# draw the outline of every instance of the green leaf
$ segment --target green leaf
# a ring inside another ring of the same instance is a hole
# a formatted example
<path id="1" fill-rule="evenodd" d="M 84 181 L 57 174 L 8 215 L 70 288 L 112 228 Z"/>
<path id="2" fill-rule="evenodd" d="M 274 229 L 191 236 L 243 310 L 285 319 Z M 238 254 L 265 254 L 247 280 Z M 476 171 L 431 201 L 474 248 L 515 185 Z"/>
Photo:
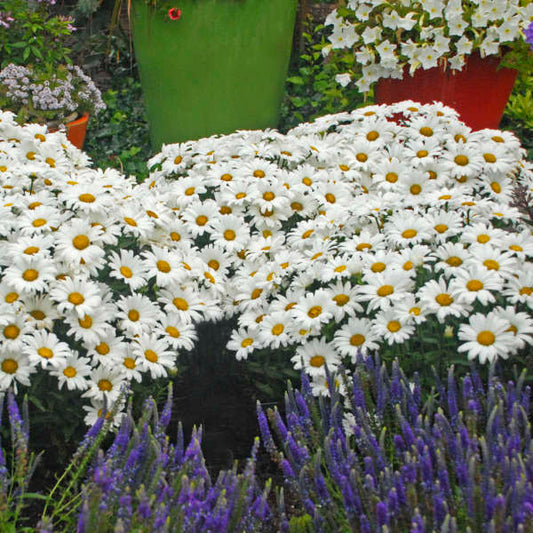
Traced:
<path id="1" fill-rule="evenodd" d="M 298 76 L 294 76 L 287 79 L 287 82 L 292 83 L 296 85 L 304 85 L 305 83 L 304 79 L 302 77 Z"/>

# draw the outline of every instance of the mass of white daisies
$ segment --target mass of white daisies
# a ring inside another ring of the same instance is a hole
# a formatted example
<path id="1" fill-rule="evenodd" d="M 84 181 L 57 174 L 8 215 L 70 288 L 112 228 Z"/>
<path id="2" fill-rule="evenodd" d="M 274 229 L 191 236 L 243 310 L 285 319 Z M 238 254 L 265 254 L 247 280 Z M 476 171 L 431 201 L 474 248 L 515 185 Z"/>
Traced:
<path id="1" fill-rule="evenodd" d="M 17 125 L 9 112 L 0 112 L 0 389 L 31 384 L 32 376 L 44 372 L 55 378 L 59 389 L 77 390 L 88 400 L 86 419 L 91 424 L 105 399 L 113 404 L 125 382 L 165 376 L 176 367 L 180 353 L 194 347 L 198 324 L 232 318 L 237 322 L 227 346 L 239 360 L 254 356 L 253 351 L 286 349 L 296 370 L 302 368 L 311 376 L 317 393 L 325 392 L 325 368 L 350 367 L 359 352 L 366 354 L 401 347 L 418 338 L 423 343 L 429 325 L 434 336 L 454 342 L 455 350 L 465 358 L 485 363 L 524 352 L 533 342 L 533 235 L 521 212 L 512 206 L 515 187 L 520 186 L 533 198 L 533 171 L 517 139 L 509 132 L 492 130 L 472 131 L 458 120 L 453 109 L 405 102 L 392 106 L 371 106 L 304 124 L 283 135 L 275 131 L 248 131 L 165 146 L 149 163 L 151 174 L 142 184 L 111 169 L 93 169 L 87 156 L 67 142 L 63 133 L 49 133 L 43 125 Z"/>

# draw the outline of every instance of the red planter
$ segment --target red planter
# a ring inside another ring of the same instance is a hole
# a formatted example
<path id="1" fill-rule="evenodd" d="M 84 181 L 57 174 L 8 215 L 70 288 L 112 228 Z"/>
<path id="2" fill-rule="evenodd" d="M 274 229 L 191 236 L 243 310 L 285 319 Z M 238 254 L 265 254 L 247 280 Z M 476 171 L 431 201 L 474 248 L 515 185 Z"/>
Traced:
<path id="1" fill-rule="evenodd" d="M 467 57 L 467 62 L 461 71 L 444 70 L 440 68 L 425 69 L 419 68 L 412 77 L 406 72 L 403 79 L 381 79 L 377 82 L 375 92 L 375 103 L 380 104 L 390 104 L 405 100 L 413 100 L 424 104 L 438 101 L 457 110 L 462 121 L 475 130 L 487 128 L 497 129 L 501 120 L 507 102 L 518 74 L 517 70 L 505 68 L 497 69 L 500 59 L 494 56 L 483 58 L 476 54 Z"/>
<path id="2" fill-rule="evenodd" d="M 80 118 L 74 121 L 70 122 L 66 124 L 67 136 L 68 140 L 75 146 L 80 149 L 82 149 L 84 144 L 89 116 L 90 114 L 84 113 Z"/>

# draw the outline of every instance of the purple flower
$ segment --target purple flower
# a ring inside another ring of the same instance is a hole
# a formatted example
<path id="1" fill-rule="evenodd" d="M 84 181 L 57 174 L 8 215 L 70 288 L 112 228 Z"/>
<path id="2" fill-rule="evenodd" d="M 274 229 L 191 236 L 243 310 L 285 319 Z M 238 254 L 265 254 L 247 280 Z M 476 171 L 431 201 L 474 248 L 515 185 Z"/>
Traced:
<path id="1" fill-rule="evenodd" d="M 533 50 L 533 20 L 529 25 L 524 31 L 525 37 L 526 37 L 525 41 L 529 44 L 532 50 Z"/>

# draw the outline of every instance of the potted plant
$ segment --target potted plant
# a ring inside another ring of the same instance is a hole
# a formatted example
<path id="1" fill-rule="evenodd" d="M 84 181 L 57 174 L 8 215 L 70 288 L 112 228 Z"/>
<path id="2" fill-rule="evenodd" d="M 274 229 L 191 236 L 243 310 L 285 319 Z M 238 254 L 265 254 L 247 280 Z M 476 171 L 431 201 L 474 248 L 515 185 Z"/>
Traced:
<path id="1" fill-rule="evenodd" d="M 2 5 L 0 19 L 0 108 L 14 112 L 19 123 L 34 121 L 48 124 L 50 128 L 56 129 L 64 124 L 67 130 L 67 136 L 72 143 L 82 148 L 89 115 L 105 108 L 100 92 L 92 81 L 78 66 L 72 65 L 67 40 L 74 28 L 72 19 L 51 12 L 50 6 L 55 5 L 55 0 L 6 0 Z"/>
<path id="2" fill-rule="evenodd" d="M 455 108 L 466 123 L 473 128 L 497 128 L 517 74 L 516 68 L 532 69 L 533 58 L 526 41 L 524 32 L 533 18 L 533 4 L 528 0 L 496 0 L 489 2 L 477 0 L 351 0 L 332 12 L 325 23 L 333 27 L 324 53 L 342 54 L 349 69 L 337 78 L 344 86 L 353 82 L 361 92 L 369 92 L 377 81 L 374 93 L 376 103 L 391 103 L 408 99 L 429 103 L 436 100 Z"/>
<path id="3" fill-rule="evenodd" d="M 196 139 L 218 133 L 229 133 L 237 129 L 257 129 L 277 126 L 292 43 L 297 0 L 181 0 L 171 3 L 160 0 L 132 0 L 132 26 L 135 55 L 137 60 L 153 145 Z"/>

